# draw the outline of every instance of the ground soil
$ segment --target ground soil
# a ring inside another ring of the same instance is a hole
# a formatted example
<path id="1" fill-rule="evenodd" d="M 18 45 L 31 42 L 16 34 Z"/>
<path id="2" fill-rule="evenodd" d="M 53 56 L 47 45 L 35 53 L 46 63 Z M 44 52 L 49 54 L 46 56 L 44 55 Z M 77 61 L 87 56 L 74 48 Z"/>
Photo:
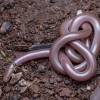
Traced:
<path id="1" fill-rule="evenodd" d="M 6 55 L 6 57 L 3 57 L 1 53 L 0 56 L 0 85 L 2 92 L 0 99 L 1 100 L 28 100 L 29 97 L 29 100 L 89 100 L 90 96 L 98 85 L 100 84 L 100 80 L 99 73 L 100 75 L 99 68 L 100 61 L 99 58 L 99 53 L 97 58 L 98 66 L 98 70 L 96 75 L 88 81 L 80 83 L 73 80 L 69 77 L 60 75 L 55 72 L 50 63 L 48 58 L 29 61 L 29 62 L 25 63 L 18 68 L 15 73 L 21 72 L 24 74 L 23 75 L 20 80 L 24 79 L 27 81 L 31 81 L 35 79 L 36 78 L 38 79 L 36 83 L 34 83 L 40 87 L 40 89 L 38 93 L 31 93 L 31 92 L 28 87 L 28 89 L 23 93 L 19 93 L 21 92 L 15 87 L 19 88 L 18 82 L 12 85 L 11 86 L 10 82 L 4 83 L 2 79 L 3 77 L 4 72 L 6 68 L 9 63 L 7 60 L 7 57 L 13 60 L 15 58 L 23 52 L 25 52 L 29 50 L 27 49 L 33 45 L 41 44 L 45 43 L 46 44 L 51 43 L 59 37 L 59 27 L 62 22 L 66 19 L 76 16 L 76 14 L 78 10 L 82 10 L 84 12 L 88 12 L 100 17 L 100 0 L 0 0 L 0 26 L 4 23 L 2 22 L 8 21 L 12 23 L 10 30 L 5 33 L 5 35 L 0 34 L 0 51 L 3 51 Z M 68 88 L 71 94 L 70 94 L 66 96 L 61 96 L 61 92 L 63 88 Z M 45 66 L 45 72 L 41 73 L 37 72 L 39 64 Z M 29 72 L 25 73 L 23 72 L 22 68 L 26 69 Z M 47 83 L 43 82 L 42 83 L 43 79 L 45 79 Z M 8 91 L 5 90 L 6 86 Z M 51 84 L 49 81 L 47 80 L 51 80 Z M 27 99 L 22 97 L 28 97 Z M 90 89 L 87 88 L 90 87 Z"/>

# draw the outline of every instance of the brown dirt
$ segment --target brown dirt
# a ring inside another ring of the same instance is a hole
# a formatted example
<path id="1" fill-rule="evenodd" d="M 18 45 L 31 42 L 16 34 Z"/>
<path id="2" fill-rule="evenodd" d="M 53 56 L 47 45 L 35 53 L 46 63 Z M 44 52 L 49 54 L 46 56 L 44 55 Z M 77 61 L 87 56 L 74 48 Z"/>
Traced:
<path id="1" fill-rule="evenodd" d="M 24 100 L 23 97 L 25 98 L 27 97 L 31 100 L 89 100 L 90 95 L 91 95 L 94 90 L 100 83 L 100 76 L 99 78 L 100 71 L 99 73 L 100 68 L 98 67 L 98 69 L 97 73 L 93 78 L 88 81 L 81 83 L 79 83 L 73 80 L 67 76 L 63 76 L 56 73 L 52 68 L 50 64 L 49 59 L 40 59 L 32 61 L 30 61 L 24 64 L 18 69 L 16 73 L 20 71 L 23 72 L 23 78 L 27 81 L 34 80 L 36 77 L 38 80 L 35 84 L 39 86 L 40 89 L 38 93 L 30 93 L 30 91 L 28 88 L 24 93 L 20 93 L 20 91 L 15 87 L 19 88 L 18 81 L 16 84 L 12 85 L 11 86 L 10 82 L 4 83 L 2 80 L 2 76 L 8 64 L 7 58 L 11 58 L 12 60 L 24 51 L 26 51 L 28 47 L 32 46 L 33 45 L 45 43 L 51 43 L 56 39 L 59 37 L 59 26 L 64 20 L 68 18 L 73 17 L 76 15 L 77 10 L 81 9 L 84 12 L 89 12 L 97 16 L 98 17 L 100 17 L 100 0 L 49 0 L 0 0 L 0 26 L 1 26 L 3 22 L 8 21 L 12 23 L 12 25 L 9 31 L 4 35 L 0 35 L 0 50 L 4 52 L 6 56 L 8 57 L 4 57 L 0 54 L 0 85 L 2 92 L 2 94 L 0 100 Z M 46 67 L 44 73 L 40 74 L 37 70 L 39 65 L 42 65 Z M 61 92 L 64 88 L 68 88 L 68 92 L 67 96 L 62 96 Z M 29 73 L 24 73 L 22 69 L 24 67 L 28 72 Z M 100 65 L 99 55 L 97 59 L 98 63 L 98 66 Z M 86 89 L 88 85 L 92 89 L 88 90 Z M 9 91 L 6 91 L 5 88 L 9 89 Z M 45 82 L 43 82 L 43 79 L 45 79 Z M 50 82 L 51 79 L 51 84 Z M 29 99 L 24 99 L 27 100 Z"/>

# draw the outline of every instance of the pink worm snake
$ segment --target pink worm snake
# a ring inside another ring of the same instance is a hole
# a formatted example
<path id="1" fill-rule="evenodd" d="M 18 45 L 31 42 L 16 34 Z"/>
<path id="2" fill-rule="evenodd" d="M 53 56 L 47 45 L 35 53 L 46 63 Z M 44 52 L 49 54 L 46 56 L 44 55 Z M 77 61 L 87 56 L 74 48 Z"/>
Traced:
<path id="1" fill-rule="evenodd" d="M 21 56 L 15 59 L 7 68 L 4 74 L 3 80 L 4 82 L 8 82 L 13 72 L 14 65 L 18 66 L 27 61 L 34 59 L 46 57 L 49 57 L 51 63 L 54 69 L 59 73 L 64 75 L 68 75 L 73 79 L 77 81 L 85 81 L 89 79 L 94 75 L 96 68 L 96 58 L 100 48 L 100 42 L 99 44 L 100 34 L 100 23 L 98 18 L 90 14 L 84 13 L 81 14 L 72 19 L 67 20 L 61 24 L 60 31 L 61 36 L 55 41 L 50 49 L 46 49 L 36 50 L 28 52 Z M 91 24 L 94 30 L 94 38 L 91 47 L 90 46 L 89 40 L 87 38 L 91 33 L 92 29 L 91 26 Z M 68 47 L 64 47 L 69 49 L 67 49 L 66 50 L 66 54 L 68 55 L 72 54 L 71 55 L 69 58 L 69 56 L 67 57 L 63 52 L 59 51 L 62 46 L 67 43 L 69 44 L 69 48 Z M 85 59 L 85 61 L 82 60 L 84 60 L 79 54 L 79 61 L 77 61 L 78 56 L 75 52 L 71 47 L 72 47 L 78 51 L 78 52 L 82 54 L 82 55 Z M 81 62 L 83 62 L 82 63 L 76 66 L 73 66 L 73 65 L 69 59 L 70 58 L 74 61 L 73 62 Z M 85 44 L 80 41 L 80 39 L 83 39 L 86 38 L 85 40 Z M 80 26 L 82 29 L 84 29 L 79 31 Z M 88 48 L 89 46 L 90 48 L 90 49 Z"/>

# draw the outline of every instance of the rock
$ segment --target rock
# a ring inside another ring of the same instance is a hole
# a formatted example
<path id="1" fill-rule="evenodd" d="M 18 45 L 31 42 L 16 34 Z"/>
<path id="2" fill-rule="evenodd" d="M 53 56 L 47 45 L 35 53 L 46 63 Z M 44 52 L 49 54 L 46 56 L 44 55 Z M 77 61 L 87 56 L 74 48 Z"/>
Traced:
<path id="1" fill-rule="evenodd" d="M 6 86 L 5 85 L 4 90 L 6 93 L 10 91 L 11 88 L 8 86 Z"/>
<path id="2" fill-rule="evenodd" d="M 78 15 L 82 13 L 82 10 L 78 10 L 77 12 L 77 16 Z"/>
<path id="3" fill-rule="evenodd" d="M 7 21 L 3 23 L 1 27 L 0 32 L 3 34 L 7 32 L 5 31 L 8 31 L 11 26 L 11 23 L 8 21 Z"/>
<path id="4" fill-rule="evenodd" d="M 56 79 L 58 83 L 62 81 L 62 79 L 58 77 L 57 79 Z"/>
<path id="5" fill-rule="evenodd" d="M 25 87 L 21 87 L 20 92 L 20 93 L 24 93 L 27 89 L 28 87 L 26 85 Z"/>
<path id="6" fill-rule="evenodd" d="M 100 86 L 97 86 L 97 87 L 94 92 L 90 95 L 90 100 L 100 100 Z"/>
<path id="7" fill-rule="evenodd" d="M 34 93 L 38 93 L 40 89 L 41 88 L 37 85 L 32 84 L 29 88 L 29 91 L 33 94 Z"/>
<path id="8" fill-rule="evenodd" d="M 45 72 L 45 66 L 41 65 L 39 65 L 38 68 L 38 72 L 42 73 Z"/>
<path id="9" fill-rule="evenodd" d="M 26 86 L 26 81 L 23 79 L 19 81 L 19 85 L 22 86 Z"/>
<path id="10" fill-rule="evenodd" d="M 49 29 L 50 28 L 48 24 L 44 24 L 44 27 L 45 29 Z"/>
<path id="11" fill-rule="evenodd" d="M 89 91 L 92 89 L 90 88 L 92 87 L 88 86 L 85 88 Z"/>
<path id="12" fill-rule="evenodd" d="M 0 98 L 2 94 L 2 90 L 0 86 Z"/>
<path id="13" fill-rule="evenodd" d="M 20 100 L 31 100 L 27 97 L 24 97 Z"/>
<path id="14" fill-rule="evenodd" d="M 54 79 L 52 78 L 49 79 L 50 84 L 53 84 L 54 83 Z"/>
<path id="15" fill-rule="evenodd" d="M 48 88 L 50 85 L 49 81 L 48 83 L 47 81 L 45 84 L 45 88 L 46 86 Z"/>
<path id="16" fill-rule="evenodd" d="M 67 85 L 71 83 L 69 82 L 71 81 L 67 80 L 65 81 L 65 85 Z"/>
<path id="17" fill-rule="evenodd" d="M 62 88 L 61 93 L 60 91 L 60 96 L 65 96 L 70 97 L 71 93 L 71 90 L 68 88 Z"/>
<path id="18" fill-rule="evenodd" d="M 54 91 L 48 89 L 47 92 L 51 95 L 55 94 L 54 93 Z"/>
<path id="19" fill-rule="evenodd" d="M 19 81 L 22 76 L 22 72 L 18 72 L 20 73 L 13 74 L 11 80 L 10 79 L 10 84 L 14 84 Z"/>
<path id="20" fill-rule="evenodd" d="M 21 87 L 20 92 L 20 93 L 24 93 L 28 88 L 30 86 L 37 81 L 37 78 L 32 81 L 26 81 L 26 86 L 25 87 Z"/>

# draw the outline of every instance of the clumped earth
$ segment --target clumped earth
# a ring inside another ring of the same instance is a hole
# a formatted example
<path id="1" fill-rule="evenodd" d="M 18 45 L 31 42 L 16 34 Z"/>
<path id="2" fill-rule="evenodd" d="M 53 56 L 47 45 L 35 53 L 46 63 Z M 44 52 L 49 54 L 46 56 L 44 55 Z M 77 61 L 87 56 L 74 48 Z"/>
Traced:
<path id="1" fill-rule="evenodd" d="M 4 72 L 7 66 L 12 60 L 20 55 L 24 52 L 28 51 L 28 49 L 34 45 L 41 44 L 46 44 L 51 43 L 59 37 L 59 27 L 62 22 L 66 19 L 76 16 L 76 14 L 78 10 L 82 10 L 84 12 L 88 12 L 100 17 L 100 0 L 0 0 L 0 26 L 5 25 L 4 23 L 8 22 L 7 23 L 6 29 L 5 31 L 3 27 L 3 32 L 0 33 L 0 87 L 0 100 L 89 100 L 90 96 L 93 97 L 91 95 L 94 91 L 96 87 L 100 85 L 100 66 L 99 68 L 100 63 L 99 54 L 97 59 L 98 67 L 96 73 L 93 78 L 92 78 L 88 81 L 80 83 L 73 80 L 70 77 L 57 74 L 53 69 L 50 63 L 48 58 L 43 59 L 33 60 L 23 64 L 19 67 L 14 69 L 14 72 L 10 81 L 6 83 L 4 83 L 2 79 L 3 77 Z"/>

